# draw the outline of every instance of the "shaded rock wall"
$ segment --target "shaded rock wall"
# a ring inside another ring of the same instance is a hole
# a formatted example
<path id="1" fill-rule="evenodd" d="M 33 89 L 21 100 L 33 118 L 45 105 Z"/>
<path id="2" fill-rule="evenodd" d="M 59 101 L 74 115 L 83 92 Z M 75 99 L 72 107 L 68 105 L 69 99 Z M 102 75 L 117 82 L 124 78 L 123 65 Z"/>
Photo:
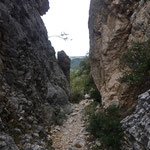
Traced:
<path id="1" fill-rule="evenodd" d="M 132 149 L 139 150 L 149 150 L 150 148 L 150 112 L 150 90 L 148 90 L 148 91 L 144 93 L 139 96 L 138 105 L 136 106 L 136 110 L 134 111 L 132 115 L 128 116 L 124 119 L 121 121 L 123 130 L 124 130 L 125 135 L 124 140 L 124 144 L 122 149 L 125 150 L 134 150 Z"/>
<path id="2" fill-rule="evenodd" d="M 49 134 L 48 128 L 53 121 L 58 122 L 58 119 L 63 118 L 65 114 L 70 112 L 70 106 L 68 101 L 69 93 L 69 84 L 66 77 L 57 62 L 54 49 L 48 39 L 47 32 L 43 22 L 40 16 L 41 15 L 45 14 L 49 7 L 48 0 L 1 0 L 0 3 L 0 132 L 8 133 L 13 138 L 17 145 L 22 149 L 37 147 L 41 144 L 45 150 L 48 142 L 50 141 L 46 141 Z"/>
<path id="3" fill-rule="evenodd" d="M 61 68 L 66 76 L 69 82 L 70 80 L 70 68 L 71 60 L 70 59 L 63 50 L 61 51 L 59 51 L 58 54 L 58 63 Z"/>
<path id="4" fill-rule="evenodd" d="M 102 96 L 102 102 L 105 107 L 112 103 L 119 104 L 124 104 L 129 103 L 124 100 L 129 100 L 133 99 L 134 91 L 136 89 L 130 89 L 127 85 L 118 83 L 118 78 L 120 78 L 122 74 L 118 68 L 119 60 L 120 55 L 127 50 L 128 46 L 133 42 L 140 41 L 145 41 L 150 38 L 150 27 L 149 23 L 150 19 L 150 1 L 146 0 L 127 0 L 129 1 L 123 0 L 92 0 L 90 7 L 89 25 L 90 41 L 90 54 L 92 73 L 95 82 Z"/>
<path id="5" fill-rule="evenodd" d="M 15 144 L 14 140 L 8 135 L 4 133 L 1 133 L 0 136 L 0 142 L 1 140 L 0 145 L 1 150 L 7 150 L 5 149 L 14 150 L 19 150 Z"/>

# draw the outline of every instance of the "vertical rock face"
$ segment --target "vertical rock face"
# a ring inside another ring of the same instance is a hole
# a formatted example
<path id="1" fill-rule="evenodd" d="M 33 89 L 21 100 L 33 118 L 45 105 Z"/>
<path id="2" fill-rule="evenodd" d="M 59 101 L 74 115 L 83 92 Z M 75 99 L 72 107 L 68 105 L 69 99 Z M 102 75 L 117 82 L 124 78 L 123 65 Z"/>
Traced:
<path id="1" fill-rule="evenodd" d="M 123 105 L 128 104 L 129 107 L 126 109 L 130 109 L 133 97 L 137 93 L 134 91 L 139 89 L 138 88 L 132 89 L 126 85 L 118 83 L 118 78 L 120 78 L 122 74 L 118 68 L 119 60 L 120 55 L 125 52 L 130 45 L 134 42 L 140 42 L 147 41 L 150 37 L 150 1 L 146 0 L 91 0 L 90 13 L 89 21 L 90 43 L 90 58 L 91 60 L 92 74 L 96 84 L 102 96 L 102 101 L 105 107 L 111 104 L 121 104 Z M 127 117 L 121 122 L 125 135 L 124 143 L 122 149 L 125 150 L 134 150 L 132 149 L 141 150 L 146 150 L 150 149 L 150 126 L 149 128 L 150 122 L 150 91 L 147 92 L 139 96 L 139 100 L 136 109 L 133 114 Z"/>
<path id="2" fill-rule="evenodd" d="M 69 57 L 68 57 L 64 51 L 60 51 L 59 53 L 58 51 L 58 63 L 61 68 L 66 76 L 69 82 L 70 78 L 70 65 L 71 61 Z"/>
<path id="3" fill-rule="evenodd" d="M 127 50 L 128 46 L 133 42 L 141 41 L 145 41 L 150 38 L 150 27 L 149 23 L 150 17 L 150 1 L 146 0 L 127 0 L 129 1 L 123 0 L 91 0 L 90 12 L 89 21 L 90 45 L 90 54 L 92 73 L 95 82 L 102 96 L 102 101 L 105 107 L 111 103 L 119 104 L 119 103 L 123 104 L 126 102 L 120 100 L 129 99 L 130 101 L 130 97 L 132 90 L 126 85 L 120 84 L 118 80 L 121 76 L 121 73 L 118 68 L 119 60 L 120 55 Z"/>
<path id="4" fill-rule="evenodd" d="M 139 98 L 138 104 L 136 108 L 136 109 L 132 115 L 128 116 L 123 120 L 122 121 L 122 126 L 124 130 L 125 136 L 125 141 L 123 146 L 123 150 L 133 150 L 131 149 L 140 150 L 149 150 L 150 148 L 150 138 L 149 140 L 150 134 L 150 90 L 148 90 L 148 91 L 140 95 Z"/>
<path id="5" fill-rule="evenodd" d="M 70 111 L 70 106 L 68 101 L 69 93 L 69 84 L 66 77 L 57 62 L 54 49 L 51 45 L 50 41 L 48 41 L 47 31 L 40 16 L 41 15 L 45 14 L 49 7 L 48 0 L 1 0 L 0 3 L 0 131 L 11 133 L 11 136 L 16 137 L 15 141 L 20 141 L 22 138 L 21 148 L 28 147 L 28 149 L 32 149 L 33 145 L 32 141 L 37 143 L 41 141 L 40 145 L 44 144 L 42 143 L 48 134 L 47 132 L 41 124 L 48 125 L 54 120 L 57 120 L 57 116 L 60 118 Z M 42 139 L 36 141 L 35 139 L 41 138 L 39 132 L 42 132 Z M 15 136 L 17 133 L 17 137 Z"/>

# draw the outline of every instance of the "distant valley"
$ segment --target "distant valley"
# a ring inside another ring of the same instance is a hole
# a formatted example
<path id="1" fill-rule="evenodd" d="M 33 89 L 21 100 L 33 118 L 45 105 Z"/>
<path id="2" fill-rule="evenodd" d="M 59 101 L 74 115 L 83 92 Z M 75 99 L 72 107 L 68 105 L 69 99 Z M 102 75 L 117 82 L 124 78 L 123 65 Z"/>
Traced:
<path id="1" fill-rule="evenodd" d="M 86 56 L 72 56 L 70 57 L 71 61 L 71 65 L 70 69 L 73 70 L 77 68 L 79 64 L 85 57 Z"/>

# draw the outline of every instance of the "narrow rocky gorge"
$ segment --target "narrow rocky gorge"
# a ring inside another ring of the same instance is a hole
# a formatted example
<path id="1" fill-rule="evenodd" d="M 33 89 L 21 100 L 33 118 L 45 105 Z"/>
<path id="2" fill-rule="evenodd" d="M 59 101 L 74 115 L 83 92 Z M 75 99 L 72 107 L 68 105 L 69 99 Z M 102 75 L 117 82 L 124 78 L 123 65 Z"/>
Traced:
<path id="1" fill-rule="evenodd" d="M 54 150 L 81 150 L 92 149 L 92 147 L 87 147 L 87 139 L 89 134 L 86 130 L 83 113 L 83 109 L 89 104 L 89 100 L 84 100 L 77 104 L 70 104 L 69 100 L 70 96 L 70 60 L 64 51 L 58 52 L 58 60 L 55 56 L 55 51 L 51 43 L 48 39 L 46 28 L 41 18 L 49 9 L 49 0 L 0 0 L 0 150 Z M 121 150 L 150 150 L 150 90 L 140 95 L 136 100 L 139 93 L 139 87 L 133 88 L 126 84 L 118 82 L 118 79 L 122 76 L 122 72 L 118 69 L 120 55 L 126 51 L 130 47 L 133 42 L 140 42 L 150 40 L 150 0 L 91 0 L 89 16 L 90 50 L 91 72 L 97 87 L 102 97 L 102 104 L 105 109 L 113 104 L 119 107 L 124 108 L 127 115 L 121 122 L 122 127 L 124 134 L 124 138 L 122 142 Z M 61 127 L 55 124 L 61 124 L 65 120 Z M 98 143 L 99 147 L 102 144 Z"/>

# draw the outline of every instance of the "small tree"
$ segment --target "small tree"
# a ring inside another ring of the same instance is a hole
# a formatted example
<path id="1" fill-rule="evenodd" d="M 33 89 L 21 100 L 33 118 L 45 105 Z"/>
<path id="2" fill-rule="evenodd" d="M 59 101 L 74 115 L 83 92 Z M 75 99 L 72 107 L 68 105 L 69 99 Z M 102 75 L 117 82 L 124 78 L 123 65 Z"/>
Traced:
<path id="1" fill-rule="evenodd" d="M 150 81 L 150 40 L 146 41 L 148 42 L 136 43 L 134 43 L 132 47 L 125 53 L 120 57 L 120 68 L 123 72 L 123 77 L 121 78 L 120 79 L 121 82 L 125 82 L 129 84 L 129 85 L 133 85 L 135 86 L 147 83 Z"/>

